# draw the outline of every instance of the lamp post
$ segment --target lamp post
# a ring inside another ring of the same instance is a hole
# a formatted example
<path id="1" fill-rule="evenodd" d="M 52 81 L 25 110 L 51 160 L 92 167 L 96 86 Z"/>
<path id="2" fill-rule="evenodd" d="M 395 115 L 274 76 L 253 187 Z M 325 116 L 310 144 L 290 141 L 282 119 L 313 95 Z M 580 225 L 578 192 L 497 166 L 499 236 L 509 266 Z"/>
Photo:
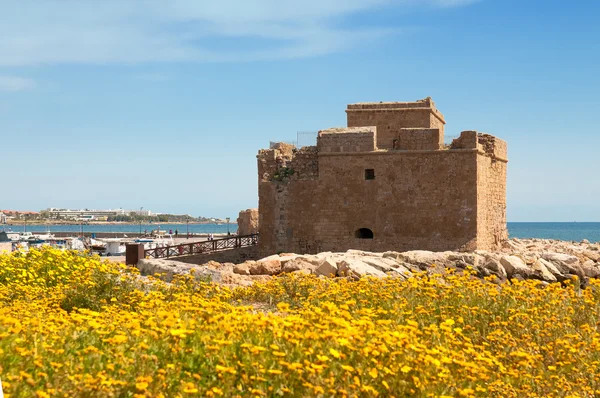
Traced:
<path id="1" fill-rule="evenodd" d="M 186 239 L 189 239 L 189 216 L 186 215 Z"/>
<path id="2" fill-rule="evenodd" d="M 229 227 L 230 217 L 228 217 L 226 218 L 227 226 L 227 232 L 228 236 L 230 235 L 230 231 Z"/>
<path id="3" fill-rule="evenodd" d="M 142 213 L 143 207 L 140 207 L 140 213 L 139 211 L 140 221 L 140 237 L 142 233 Z"/>

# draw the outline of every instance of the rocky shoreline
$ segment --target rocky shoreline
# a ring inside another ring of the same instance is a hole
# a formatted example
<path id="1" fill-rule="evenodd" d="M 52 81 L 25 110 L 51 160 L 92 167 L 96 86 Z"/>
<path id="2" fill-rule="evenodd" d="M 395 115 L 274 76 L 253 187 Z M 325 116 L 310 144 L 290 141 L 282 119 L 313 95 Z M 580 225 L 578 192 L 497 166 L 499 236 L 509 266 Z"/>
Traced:
<path id="1" fill-rule="evenodd" d="M 211 262 L 201 265 L 193 265 L 171 260 L 146 259 L 139 262 L 138 267 L 142 275 L 165 274 L 166 280 L 171 280 L 174 275 L 188 273 L 192 270 L 199 277 L 210 277 L 213 282 L 237 286 L 245 286 L 286 273 L 299 273 L 312 274 L 323 277 L 344 277 L 357 279 L 365 276 L 378 277 L 397 277 L 406 279 L 416 272 L 426 272 L 430 274 L 443 274 L 451 270 L 462 272 L 467 269 L 472 269 L 478 278 L 493 276 L 498 283 L 513 279 L 535 279 L 547 283 L 565 282 L 576 277 L 584 287 L 590 278 L 600 278 L 600 243 L 591 243 L 587 241 L 573 242 L 543 239 L 511 239 L 506 241 L 500 251 L 446 252 L 415 251 L 399 252 L 392 251 L 377 253 L 354 250 L 340 253 L 326 252 L 312 255 L 285 253 L 239 264 Z"/>

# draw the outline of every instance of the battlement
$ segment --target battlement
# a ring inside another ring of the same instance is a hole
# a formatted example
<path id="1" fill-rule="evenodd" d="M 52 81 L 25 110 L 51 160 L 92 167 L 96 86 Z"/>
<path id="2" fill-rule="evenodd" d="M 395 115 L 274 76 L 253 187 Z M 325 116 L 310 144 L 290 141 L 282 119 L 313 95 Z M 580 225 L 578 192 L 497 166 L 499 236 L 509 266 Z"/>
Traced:
<path id="1" fill-rule="evenodd" d="M 369 102 L 365 103 L 349 104 L 346 110 L 348 127 L 376 126 L 378 133 L 377 143 L 378 147 L 383 149 L 395 147 L 394 140 L 397 140 L 400 129 L 406 128 L 439 129 L 442 142 L 443 138 L 445 119 L 441 112 L 436 109 L 435 104 L 430 97 L 413 102 Z"/>
<path id="2" fill-rule="evenodd" d="M 376 139 L 376 127 L 372 126 L 364 126 L 366 127 L 332 128 L 319 131 L 317 139 L 317 150 L 322 153 L 343 152 L 368 152 L 377 150 Z"/>
<path id="3" fill-rule="evenodd" d="M 478 149 L 480 153 L 482 153 L 489 157 L 493 158 L 496 160 L 507 161 L 507 143 L 504 141 L 494 136 L 483 133 L 479 133 L 476 131 L 463 131 L 459 137 L 453 140 L 449 149 Z"/>
<path id="4" fill-rule="evenodd" d="M 432 113 L 445 124 L 444 116 L 436 107 L 434 102 L 430 96 L 424 99 L 411 102 L 364 102 L 352 104 L 348 104 L 346 112 L 358 111 L 381 110 L 386 110 L 388 111 L 413 109 L 420 110 L 425 109 Z"/>
<path id="5" fill-rule="evenodd" d="M 418 128 L 400 128 L 400 131 L 396 135 L 396 137 L 393 141 L 393 150 L 438 150 L 443 149 L 444 143 L 444 137 L 442 131 L 438 128 L 434 129 Z"/>

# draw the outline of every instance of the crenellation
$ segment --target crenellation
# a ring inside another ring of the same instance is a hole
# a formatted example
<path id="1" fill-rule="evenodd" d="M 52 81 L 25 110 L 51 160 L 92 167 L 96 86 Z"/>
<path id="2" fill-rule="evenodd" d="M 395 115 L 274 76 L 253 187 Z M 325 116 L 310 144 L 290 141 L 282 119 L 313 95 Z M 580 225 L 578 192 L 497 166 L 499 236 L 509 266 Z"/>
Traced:
<path id="1" fill-rule="evenodd" d="M 478 139 L 476 131 L 468 130 L 470 131 L 462 131 L 459 137 L 453 140 L 451 144 L 449 149 L 474 149 L 478 148 Z"/>
<path id="2" fill-rule="evenodd" d="M 317 148 L 320 153 L 345 152 L 368 152 L 377 150 L 376 139 L 377 135 L 375 126 L 366 126 L 364 127 L 340 128 L 332 128 L 319 131 L 317 139 Z"/>
<path id="3" fill-rule="evenodd" d="M 483 133 L 479 133 L 477 137 L 478 138 L 478 142 L 481 147 L 483 152 L 488 156 L 500 159 L 501 160 L 506 159 L 507 155 L 507 146 L 506 142 L 498 138 L 488 134 Z"/>
<path id="4" fill-rule="evenodd" d="M 400 130 L 393 141 L 393 150 L 438 150 L 443 148 L 444 143 L 443 135 L 438 127 L 434 129 L 416 128 L 400 128 Z"/>

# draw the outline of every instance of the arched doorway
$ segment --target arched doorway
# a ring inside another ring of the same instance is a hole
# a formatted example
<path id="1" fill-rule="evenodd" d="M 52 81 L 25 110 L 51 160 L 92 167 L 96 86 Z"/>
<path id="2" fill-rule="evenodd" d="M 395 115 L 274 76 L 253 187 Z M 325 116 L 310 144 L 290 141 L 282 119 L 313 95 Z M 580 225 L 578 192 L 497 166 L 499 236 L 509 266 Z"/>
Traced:
<path id="1" fill-rule="evenodd" d="M 359 239 L 373 239 L 374 237 L 373 231 L 371 229 L 365 228 L 361 228 L 355 231 L 355 237 Z"/>

